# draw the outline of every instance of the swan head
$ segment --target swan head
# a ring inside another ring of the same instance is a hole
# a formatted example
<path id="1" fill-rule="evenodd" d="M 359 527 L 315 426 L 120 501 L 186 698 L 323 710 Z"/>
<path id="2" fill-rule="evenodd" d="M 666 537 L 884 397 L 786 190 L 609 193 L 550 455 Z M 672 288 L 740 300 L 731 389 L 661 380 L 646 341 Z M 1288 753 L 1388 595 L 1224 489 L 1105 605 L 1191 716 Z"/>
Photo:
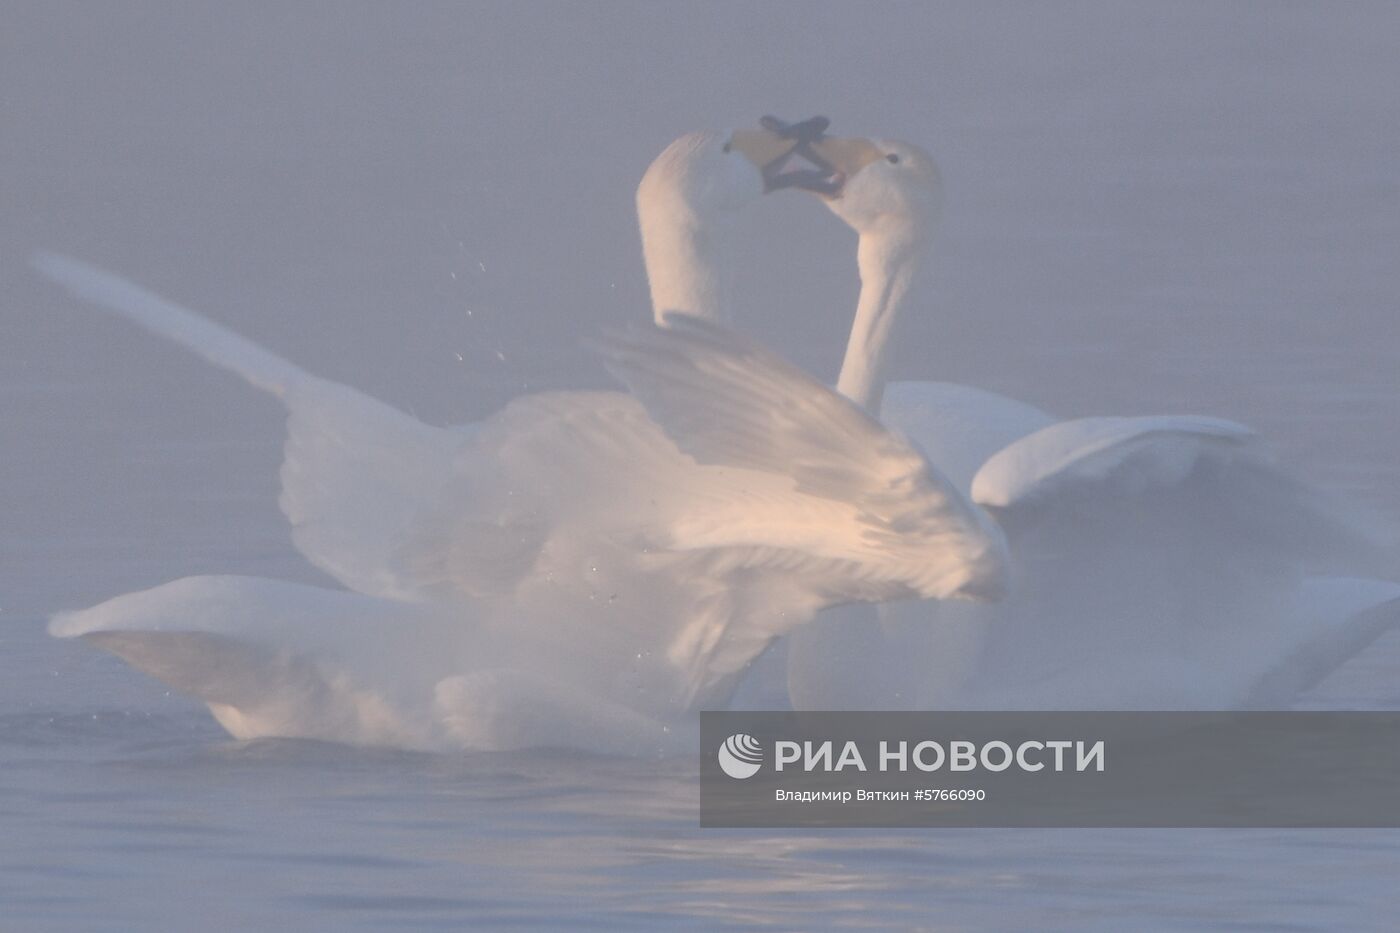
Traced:
<path id="1" fill-rule="evenodd" d="M 819 137 L 827 124 L 823 117 L 789 125 L 776 120 L 759 127 L 720 132 L 691 132 L 673 141 L 649 166 L 637 190 L 636 203 L 654 315 L 659 324 L 672 312 L 726 320 L 728 312 L 731 273 L 736 253 L 734 230 L 743 209 L 766 193 L 790 186 L 818 191 L 831 173 L 792 157 L 795 149 Z"/>
<path id="2" fill-rule="evenodd" d="M 943 201 L 940 173 L 932 157 L 918 146 L 892 140 L 833 136 L 812 141 L 809 145 L 819 160 L 831 168 L 841 182 L 835 191 L 822 194 L 829 209 L 858 232 L 857 263 L 861 281 L 860 297 L 837 384 L 839 392 L 873 412 L 879 412 L 885 383 L 885 361 L 900 311 L 930 252 Z"/>
<path id="3" fill-rule="evenodd" d="M 721 132 L 704 131 L 685 134 L 671 143 L 649 166 L 637 190 L 638 207 L 644 214 L 653 209 L 678 210 L 697 219 L 721 220 L 724 214 L 736 211 L 766 193 L 791 187 L 817 192 L 832 190 L 838 185 L 830 172 L 807 163 L 793 153 L 806 141 L 819 138 L 828 121 L 817 116 L 791 126 L 767 117 L 762 126 Z"/>
<path id="4" fill-rule="evenodd" d="M 853 137 L 829 137 L 812 142 L 811 148 L 833 168 L 841 182 L 832 191 L 819 191 L 829 209 L 861 235 L 898 235 L 926 241 L 931 239 L 942 210 L 943 190 L 940 173 L 931 155 L 917 145 L 885 139 Z"/>

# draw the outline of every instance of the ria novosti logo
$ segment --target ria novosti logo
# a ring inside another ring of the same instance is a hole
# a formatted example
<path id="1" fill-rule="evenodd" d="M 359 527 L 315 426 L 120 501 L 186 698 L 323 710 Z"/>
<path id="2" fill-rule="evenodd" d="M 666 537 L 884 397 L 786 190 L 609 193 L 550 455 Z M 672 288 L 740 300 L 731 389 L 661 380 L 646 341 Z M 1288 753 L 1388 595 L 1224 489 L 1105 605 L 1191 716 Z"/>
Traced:
<path id="1" fill-rule="evenodd" d="M 718 754 L 718 761 L 725 774 L 734 779 L 746 779 L 753 776 L 761 768 L 763 757 L 762 746 L 753 736 L 743 733 L 737 733 L 728 737 L 720 747 Z"/>

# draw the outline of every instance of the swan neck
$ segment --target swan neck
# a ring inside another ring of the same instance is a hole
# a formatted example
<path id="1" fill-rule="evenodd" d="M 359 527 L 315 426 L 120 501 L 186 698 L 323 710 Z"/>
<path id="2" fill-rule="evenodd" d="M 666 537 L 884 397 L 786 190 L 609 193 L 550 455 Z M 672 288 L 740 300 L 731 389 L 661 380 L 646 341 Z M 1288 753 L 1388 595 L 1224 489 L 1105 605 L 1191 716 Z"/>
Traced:
<path id="1" fill-rule="evenodd" d="M 644 259 L 655 321 L 662 325 L 665 314 L 679 312 L 728 323 L 732 260 L 730 253 L 730 222 L 720 217 L 700 218 L 680 197 L 665 203 L 639 198 L 638 209 Z"/>
<path id="2" fill-rule="evenodd" d="M 861 287 L 855 318 L 837 383 L 837 391 L 878 415 L 886 382 L 887 352 L 897 319 L 922 264 L 923 249 L 919 243 L 906 241 L 897 237 L 862 235 L 858 249 L 858 258 Z"/>

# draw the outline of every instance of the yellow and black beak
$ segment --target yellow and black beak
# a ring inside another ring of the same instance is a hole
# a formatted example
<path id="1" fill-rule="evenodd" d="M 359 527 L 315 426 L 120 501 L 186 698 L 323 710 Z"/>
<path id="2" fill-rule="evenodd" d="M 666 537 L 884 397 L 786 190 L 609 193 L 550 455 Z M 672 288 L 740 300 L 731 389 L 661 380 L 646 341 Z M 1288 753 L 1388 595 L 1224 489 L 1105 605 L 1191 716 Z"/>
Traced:
<path id="1" fill-rule="evenodd" d="M 886 157 L 884 151 L 869 139 L 857 137 L 823 137 L 810 143 L 813 154 L 830 168 L 832 172 L 848 179 L 854 176 L 868 165 Z"/>
<path id="2" fill-rule="evenodd" d="M 817 149 L 829 124 L 828 118 L 816 116 L 800 122 L 790 124 L 771 116 L 764 116 L 761 121 L 762 130 L 736 130 L 728 144 L 743 153 L 760 171 L 764 181 L 765 193 L 793 187 L 830 197 L 839 196 L 845 177 Z"/>

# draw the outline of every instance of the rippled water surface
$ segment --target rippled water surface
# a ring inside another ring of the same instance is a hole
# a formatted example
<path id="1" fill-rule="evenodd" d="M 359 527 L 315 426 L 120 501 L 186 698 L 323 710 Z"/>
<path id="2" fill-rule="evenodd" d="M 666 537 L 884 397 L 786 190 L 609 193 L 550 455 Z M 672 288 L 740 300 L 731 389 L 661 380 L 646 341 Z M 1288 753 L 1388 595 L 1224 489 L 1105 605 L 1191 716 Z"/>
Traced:
<path id="1" fill-rule="evenodd" d="M 561 753 L 431 756 L 288 741 L 232 743 L 201 708 L 92 650 L 45 636 L 46 614 L 197 572 L 251 573 L 324 583 L 293 551 L 275 502 L 283 416 L 276 405 L 229 377 L 45 287 L 23 265 L 34 248 L 61 249 L 146 281 L 323 375 L 355 385 L 437 424 L 472 421 L 528 389 L 606 384 L 577 339 L 601 326 L 647 316 L 631 192 L 650 157 L 682 130 L 826 111 L 839 131 L 902 136 L 928 146 L 942 163 L 949 194 L 941 261 L 924 310 L 905 324 L 895 363 L 900 376 L 974 382 L 1067 415 L 1202 411 L 1255 424 L 1300 471 L 1400 523 L 1400 18 L 1389 4 L 877 5 L 852 18 L 850 5 L 269 5 L 257 8 L 136 3 L 96 6 L 9 4 L 0 9 L 0 582 L 0 930 L 537 928 L 916 927 L 927 929 L 1391 929 L 1400 841 L 1396 832 L 1124 831 L 701 832 L 693 761 L 635 762 Z M 850 237 L 814 202 L 782 194 L 755 213 L 741 291 L 742 325 L 817 372 L 833 374 L 856 289 Z M 1386 636 L 1302 700 L 1310 708 L 1400 708 L 1400 638 Z"/>

